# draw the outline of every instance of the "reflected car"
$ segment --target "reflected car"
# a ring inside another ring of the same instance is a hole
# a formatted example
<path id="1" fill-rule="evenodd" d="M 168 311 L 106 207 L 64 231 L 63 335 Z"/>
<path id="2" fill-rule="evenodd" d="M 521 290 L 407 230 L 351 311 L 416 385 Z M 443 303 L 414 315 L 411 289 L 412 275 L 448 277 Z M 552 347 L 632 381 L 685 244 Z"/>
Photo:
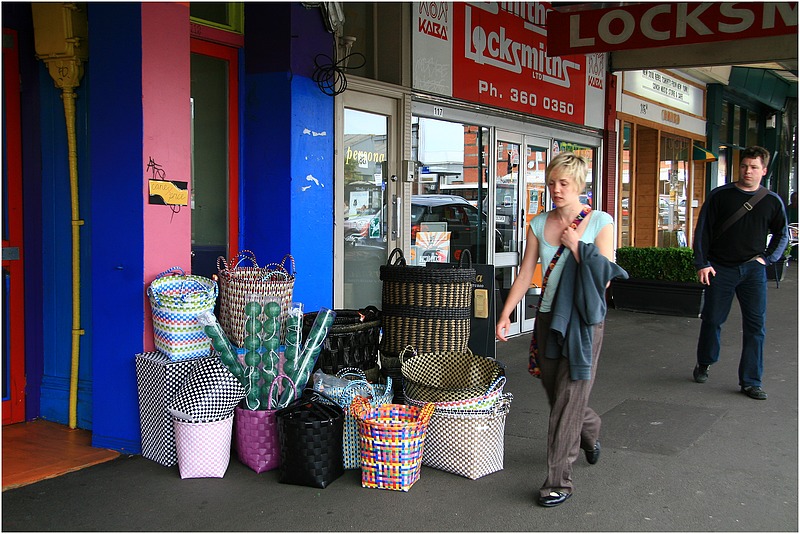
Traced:
<path id="1" fill-rule="evenodd" d="M 488 226 L 486 214 L 481 212 L 464 198 L 456 195 L 430 194 L 432 195 L 413 195 L 411 199 L 411 244 L 415 246 L 417 233 L 426 228 L 430 231 L 450 231 L 450 241 L 451 261 L 458 261 L 462 250 L 469 249 L 473 262 L 485 261 L 484 255 L 478 255 L 478 245 L 479 235 L 485 239 Z M 362 215 L 351 217 L 345 220 L 345 241 L 352 246 L 376 248 L 383 250 L 388 226 L 384 209 L 372 215 Z M 497 229 L 495 235 L 495 249 L 502 252 L 502 237 Z M 485 248 L 484 242 L 480 248 Z"/>

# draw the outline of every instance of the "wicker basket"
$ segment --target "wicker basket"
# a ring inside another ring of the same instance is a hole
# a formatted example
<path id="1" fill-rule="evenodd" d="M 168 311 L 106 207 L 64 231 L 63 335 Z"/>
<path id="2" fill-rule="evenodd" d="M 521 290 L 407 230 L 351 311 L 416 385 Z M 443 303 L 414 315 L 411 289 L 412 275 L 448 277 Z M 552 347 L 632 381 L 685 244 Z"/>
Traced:
<path id="1" fill-rule="evenodd" d="M 372 305 L 361 310 L 335 310 L 336 316 L 333 325 L 329 328 L 314 369 L 320 369 L 327 374 L 335 374 L 344 368 L 357 368 L 365 372 L 378 366 L 378 354 L 381 325 L 381 312 Z M 307 338 L 317 314 L 316 311 L 304 314 L 303 325 L 303 339 Z"/>
<path id="2" fill-rule="evenodd" d="M 382 289 L 383 336 L 379 345 L 382 355 L 397 357 L 404 347 L 410 344 L 424 352 L 445 351 L 449 350 L 462 351 L 466 349 L 470 335 L 470 322 L 475 271 L 471 266 L 471 258 L 467 250 L 462 253 L 461 262 L 457 267 L 432 268 L 421 266 L 407 266 L 402 250 L 398 248 L 392 252 L 386 265 L 380 266 L 380 278 L 383 282 Z M 465 257 L 469 263 L 468 267 L 464 266 Z"/>

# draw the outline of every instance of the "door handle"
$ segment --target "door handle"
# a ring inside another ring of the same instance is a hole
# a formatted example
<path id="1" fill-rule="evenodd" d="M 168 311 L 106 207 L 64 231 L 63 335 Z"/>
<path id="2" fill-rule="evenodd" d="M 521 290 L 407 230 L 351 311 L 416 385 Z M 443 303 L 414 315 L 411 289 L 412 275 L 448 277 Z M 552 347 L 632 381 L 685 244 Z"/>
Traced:
<path id="1" fill-rule="evenodd" d="M 2 261 L 11 261 L 20 260 L 19 247 L 2 247 Z"/>

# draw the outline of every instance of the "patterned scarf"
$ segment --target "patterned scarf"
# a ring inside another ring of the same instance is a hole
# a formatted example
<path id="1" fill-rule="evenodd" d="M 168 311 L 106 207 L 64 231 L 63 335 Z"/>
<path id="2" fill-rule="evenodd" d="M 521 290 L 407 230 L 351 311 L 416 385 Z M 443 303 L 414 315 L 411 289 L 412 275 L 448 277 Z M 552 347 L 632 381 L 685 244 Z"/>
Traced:
<path id="1" fill-rule="evenodd" d="M 538 363 L 538 343 L 536 333 L 537 329 L 534 323 L 533 332 L 529 352 L 529 364 L 528 369 L 530 374 L 537 378 L 541 378 L 541 372 Z M 562 244 L 557 250 L 550 262 L 548 267 L 543 277 L 540 296 L 537 306 L 537 314 L 541 306 L 545 291 L 546 285 L 552 270 L 565 250 L 565 245 Z M 586 206 L 570 225 L 571 228 L 576 229 L 581 222 L 591 211 L 591 207 Z"/>

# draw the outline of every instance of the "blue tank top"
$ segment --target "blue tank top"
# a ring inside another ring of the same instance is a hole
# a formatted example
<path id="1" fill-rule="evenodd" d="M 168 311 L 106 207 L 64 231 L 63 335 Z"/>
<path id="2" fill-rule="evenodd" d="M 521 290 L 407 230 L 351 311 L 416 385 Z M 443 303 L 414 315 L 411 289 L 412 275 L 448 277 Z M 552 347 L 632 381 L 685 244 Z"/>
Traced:
<path id="1" fill-rule="evenodd" d="M 544 275 L 550 262 L 560 246 L 560 242 L 554 245 L 547 242 L 543 236 L 546 220 L 549 212 L 543 212 L 532 219 L 530 226 L 539 243 L 539 255 Z M 581 225 L 587 225 L 583 231 L 580 241 L 587 243 L 593 243 L 601 229 L 608 224 L 613 224 L 613 218 L 608 214 L 599 210 L 593 210 L 590 217 L 582 222 Z M 566 258 L 570 251 L 565 250 L 552 270 L 548 280 L 541 306 L 540 311 L 545 312 L 550 311 L 552 302 L 557 289 Z"/>

